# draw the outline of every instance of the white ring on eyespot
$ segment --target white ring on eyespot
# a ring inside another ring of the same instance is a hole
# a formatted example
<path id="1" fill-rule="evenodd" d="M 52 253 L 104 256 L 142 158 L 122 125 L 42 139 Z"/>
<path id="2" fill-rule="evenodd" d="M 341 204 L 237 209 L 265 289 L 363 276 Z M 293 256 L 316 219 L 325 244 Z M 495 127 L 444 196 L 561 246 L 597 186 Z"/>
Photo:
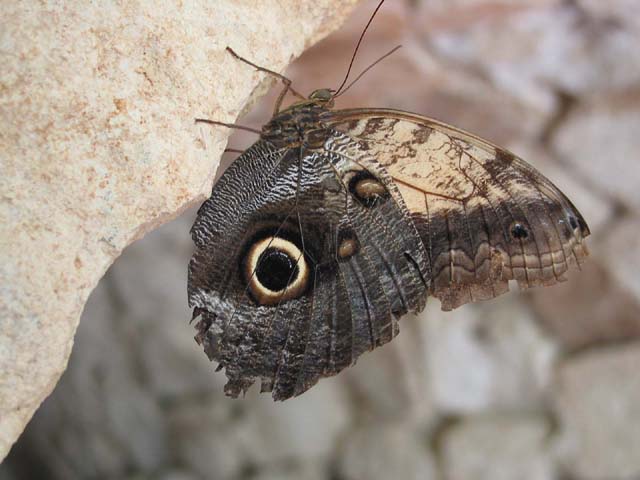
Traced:
<path id="1" fill-rule="evenodd" d="M 308 284 L 309 272 L 309 268 L 302 251 L 293 243 L 280 237 L 269 236 L 254 243 L 249 249 L 245 263 L 244 273 L 245 279 L 253 295 L 261 305 L 274 305 L 286 300 L 298 297 L 304 290 Z M 278 291 L 274 291 L 261 284 L 258 278 L 257 271 L 258 261 L 263 252 L 268 249 L 274 249 L 284 253 L 295 262 L 298 269 L 298 274 L 294 281 L 288 285 L 285 289 Z"/>

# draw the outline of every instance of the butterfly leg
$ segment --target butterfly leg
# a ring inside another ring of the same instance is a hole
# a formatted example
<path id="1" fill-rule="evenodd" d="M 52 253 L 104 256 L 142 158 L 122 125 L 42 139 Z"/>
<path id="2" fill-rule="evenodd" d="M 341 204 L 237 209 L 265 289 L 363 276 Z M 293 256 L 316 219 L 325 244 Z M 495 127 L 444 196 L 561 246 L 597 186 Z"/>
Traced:
<path id="1" fill-rule="evenodd" d="M 235 124 L 222 122 L 208 119 L 196 118 L 195 121 L 197 123 L 206 123 L 206 124 L 222 126 L 233 129 L 245 130 L 259 135 L 262 133 L 260 130 L 249 127 L 239 125 Z"/>
<path id="2" fill-rule="evenodd" d="M 197 123 L 203 123 L 222 126 L 233 129 L 238 129 L 248 131 L 260 135 L 261 131 L 252 128 L 239 125 L 226 123 L 207 119 L 202 119 L 198 118 L 194 120 Z M 239 150 L 231 148 L 226 148 L 223 153 L 229 153 L 227 152 L 236 153 L 243 153 L 243 150 Z"/>
<path id="3" fill-rule="evenodd" d="M 280 79 L 285 86 L 285 87 L 280 94 L 276 102 L 274 110 L 274 117 L 279 111 L 283 100 L 287 92 L 290 91 L 294 95 L 303 100 L 307 98 L 298 92 L 291 86 L 292 82 L 290 79 L 274 71 L 259 66 L 237 54 L 234 50 L 226 46 L 226 50 L 237 59 L 249 65 L 262 72 L 267 73 Z"/>
<path id="4" fill-rule="evenodd" d="M 287 92 L 290 90 L 293 91 L 290 86 L 290 84 L 285 84 L 285 88 L 281 91 L 275 104 L 274 109 L 273 116 L 275 116 L 279 113 L 281 105 Z"/>

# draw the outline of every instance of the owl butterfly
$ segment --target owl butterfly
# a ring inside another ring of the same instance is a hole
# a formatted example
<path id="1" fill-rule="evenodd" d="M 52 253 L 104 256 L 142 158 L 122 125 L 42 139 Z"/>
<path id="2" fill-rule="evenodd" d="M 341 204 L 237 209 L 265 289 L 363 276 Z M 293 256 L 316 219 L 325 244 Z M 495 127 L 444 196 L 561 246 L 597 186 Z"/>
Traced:
<path id="1" fill-rule="evenodd" d="M 214 186 L 211 197 L 201 206 L 191 232 L 196 249 L 189 266 L 188 296 L 198 322 L 196 340 L 227 375 L 226 394 L 236 397 L 260 379 L 262 392 L 271 392 L 276 401 L 302 394 L 321 378 L 330 376 L 355 363 L 360 355 L 392 340 L 399 332 L 398 321 L 405 313 L 422 311 L 428 295 L 438 298 L 446 311 L 466 303 L 489 299 L 506 292 L 511 279 L 524 288 L 561 282 L 572 264 L 580 265 L 588 254 L 583 239 L 589 235 L 588 225 L 567 197 L 540 173 L 512 153 L 468 133 L 420 115 L 388 109 L 332 109 L 336 91 L 323 89 L 279 112 L 279 105 L 288 90 L 299 96 L 286 79 L 272 119 L 261 129 L 259 140 L 237 158 Z"/>

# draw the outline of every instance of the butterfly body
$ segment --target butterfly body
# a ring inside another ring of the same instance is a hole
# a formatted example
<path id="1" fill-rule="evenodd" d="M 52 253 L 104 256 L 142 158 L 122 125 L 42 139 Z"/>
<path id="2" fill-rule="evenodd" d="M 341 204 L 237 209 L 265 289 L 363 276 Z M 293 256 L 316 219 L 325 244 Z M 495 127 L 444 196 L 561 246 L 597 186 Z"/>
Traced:
<path id="1" fill-rule="evenodd" d="M 262 391 L 273 392 L 274 399 L 285 399 L 303 393 L 321 378 L 334 375 L 354 362 L 361 354 L 388 342 L 399 332 L 398 321 L 403 314 L 422 311 L 428 295 L 438 297 L 446 310 L 464 303 L 492 298 L 508 290 L 508 280 L 516 280 L 524 287 L 561 282 L 571 263 L 580 263 L 586 254 L 582 241 L 590 232 L 577 210 L 553 184 L 514 155 L 469 134 L 418 115 L 383 109 L 332 110 L 333 98 L 329 90 L 317 90 L 309 98 L 282 111 L 263 127 L 260 139 L 231 165 L 214 187 L 211 198 L 202 205 L 191 233 L 197 248 L 189 266 L 189 302 L 199 319 L 197 340 L 228 375 L 227 394 L 237 396 L 259 379 Z"/>

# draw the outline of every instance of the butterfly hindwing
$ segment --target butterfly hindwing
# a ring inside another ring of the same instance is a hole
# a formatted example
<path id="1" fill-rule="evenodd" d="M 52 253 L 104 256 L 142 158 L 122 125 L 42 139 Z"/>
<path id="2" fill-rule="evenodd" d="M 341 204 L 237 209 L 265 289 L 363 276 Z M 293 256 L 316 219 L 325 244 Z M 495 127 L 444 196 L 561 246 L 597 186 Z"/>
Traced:
<path id="1" fill-rule="evenodd" d="M 399 194 L 381 168 L 369 157 L 354 150 L 351 139 L 338 132 L 326 131 L 324 142 L 311 146 L 282 148 L 261 140 L 238 158 L 216 184 L 211 197 L 200 209 L 192 233 L 197 248 L 189 268 L 189 303 L 200 317 L 197 337 L 209 357 L 225 369 L 229 381 L 224 390 L 233 397 L 242 393 L 256 380 L 260 380 L 262 391 L 272 391 L 275 399 L 285 399 L 303 392 L 323 377 L 333 375 L 355 362 L 359 355 L 391 340 L 398 333 L 397 320 L 403 313 L 422 309 L 426 295 L 426 255 L 417 231 Z"/>
<path id="2" fill-rule="evenodd" d="M 468 302 L 492 298 L 508 290 L 508 281 L 514 279 L 523 287 L 552 284 L 563 280 L 571 264 L 581 264 L 587 253 L 583 240 L 589 233 L 588 227 L 580 214 L 562 192 L 537 171 L 516 156 L 489 143 L 452 127 L 420 116 L 398 111 L 377 109 L 355 109 L 332 111 L 329 124 L 355 141 L 361 149 L 377 160 L 396 184 L 420 234 L 431 269 L 430 293 L 441 300 L 443 309 L 448 310 Z"/>

